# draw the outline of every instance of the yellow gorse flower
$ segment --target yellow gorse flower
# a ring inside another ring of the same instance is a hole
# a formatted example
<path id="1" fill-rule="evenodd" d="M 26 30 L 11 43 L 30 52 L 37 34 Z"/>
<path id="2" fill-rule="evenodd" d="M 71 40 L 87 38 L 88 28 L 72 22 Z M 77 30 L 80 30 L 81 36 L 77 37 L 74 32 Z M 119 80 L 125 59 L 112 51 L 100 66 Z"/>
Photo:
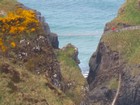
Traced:
<path id="1" fill-rule="evenodd" d="M 4 53 L 7 49 L 7 47 L 5 46 L 1 46 L 2 53 L 3 51 Z"/>
<path id="2" fill-rule="evenodd" d="M 36 16 L 35 12 L 31 10 L 27 10 L 20 8 L 18 9 L 14 12 L 11 12 L 6 15 L 8 16 L 4 18 L 0 18 L 0 33 L 4 33 L 6 31 L 7 34 L 14 34 L 21 33 L 32 32 L 36 30 L 37 30 L 37 29 L 39 25 L 39 21 Z"/>
<path id="3" fill-rule="evenodd" d="M 35 30 L 35 28 L 33 28 L 32 27 L 31 32 L 34 32 Z"/>
<path id="4" fill-rule="evenodd" d="M 39 20 L 38 20 L 35 12 L 31 10 L 27 10 L 22 8 L 18 8 L 17 10 L 13 12 L 9 12 L 6 17 L 0 17 L 0 48 L 2 52 L 4 52 L 9 48 L 15 48 L 16 46 L 16 39 L 20 39 L 20 36 L 23 35 L 30 35 L 28 34 L 38 30 L 39 28 L 40 23 Z M 13 40 L 13 42 L 9 43 L 9 40 Z"/>
<path id="5" fill-rule="evenodd" d="M 0 38 L 0 46 L 4 45 L 3 44 L 2 38 Z"/>
<path id="6" fill-rule="evenodd" d="M 16 47 L 16 43 L 15 42 L 11 42 L 10 44 L 12 48 L 15 48 Z"/>

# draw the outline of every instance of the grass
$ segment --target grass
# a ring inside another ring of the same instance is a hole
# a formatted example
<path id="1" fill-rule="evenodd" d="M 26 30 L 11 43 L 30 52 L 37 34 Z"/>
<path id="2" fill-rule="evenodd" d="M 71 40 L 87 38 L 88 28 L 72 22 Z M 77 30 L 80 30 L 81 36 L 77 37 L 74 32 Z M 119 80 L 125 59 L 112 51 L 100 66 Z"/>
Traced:
<path id="1" fill-rule="evenodd" d="M 109 82 L 108 88 L 111 89 L 115 89 L 115 91 L 118 87 L 118 83 L 119 83 L 117 79 L 116 78 L 112 78 Z"/>
<path id="2" fill-rule="evenodd" d="M 0 0 L 0 10 L 1 8 L 0 12 L 2 12 L 2 11 L 6 13 L 10 11 L 13 11 L 14 10 L 16 6 L 15 5 L 17 4 L 17 0 Z"/>
<path id="3" fill-rule="evenodd" d="M 48 54 L 46 56 L 43 52 L 38 55 L 33 55 L 32 58 L 28 58 L 28 61 L 25 63 L 18 61 L 13 53 L 9 50 L 8 54 L 12 55 L 13 56 L 13 60 L 4 57 L 0 59 L 0 105 L 78 105 L 82 99 L 84 94 L 84 87 L 86 83 L 86 81 L 82 75 L 80 69 L 74 60 L 73 61 L 74 48 L 70 47 L 66 50 L 65 51 L 61 50 L 57 51 L 57 56 L 60 63 L 63 80 L 67 86 L 64 90 L 65 90 L 65 93 L 59 89 L 54 86 L 45 75 L 45 70 L 49 69 L 50 68 L 45 65 L 50 65 L 52 64 L 54 59 L 51 55 L 53 55 L 53 51 L 51 51 L 49 46 L 45 44 L 45 49 L 44 47 L 43 51 Z M 6 13 L 10 11 L 13 11 L 16 7 L 15 5 L 17 4 L 16 0 L 1 0 L 0 3 L 0 7 L 2 12 Z M 40 69 L 42 73 L 38 74 L 30 71 L 34 71 L 35 67 L 37 67 L 40 62 L 42 66 L 39 66 L 39 71 Z M 20 45 L 16 46 L 20 49 L 22 49 Z M 3 69 L 4 65 L 8 65 L 8 67 L 4 68 Z M 45 32 L 41 31 L 43 35 L 44 33 Z M 34 43 L 33 42 L 31 41 L 33 45 Z M 38 34 L 39 35 L 40 31 Z M 0 57 L 2 56 L 1 54 Z"/>
<path id="4" fill-rule="evenodd" d="M 1 68 L 0 69 L 0 105 L 27 105 L 31 104 L 38 105 L 47 105 L 47 103 L 53 105 L 74 105 L 74 104 L 69 97 L 67 97 L 62 91 L 58 96 L 58 93 L 56 89 L 55 91 L 49 88 L 49 87 L 45 84 L 49 82 L 47 80 L 45 76 L 46 75 L 36 75 L 28 71 L 24 66 L 22 67 L 19 66 L 14 64 L 7 59 L 5 58 L 4 60 L 6 64 L 8 64 L 11 69 L 9 70 L 12 70 L 8 73 L 2 72 L 2 68 Z M 20 79 L 18 82 L 13 81 L 13 72 L 15 72 L 19 73 Z M 1 61 L 0 66 L 1 67 L 3 63 Z M 59 92 L 60 93 L 60 90 L 58 90 Z"/>
<path id="5" fill-rule="evenodd" d="M 16 63 L 13 63 L 13 60 L 9 60 L 9 59 L 4 57 L 0 59 L 0 105 L 48 105 L 79 105 L 80 101 L 83 99 L 84 93 L 84 87 L 86 83 L 86 82 L 84 78 L 81 73 L 80 69 L 76 63 L 71 57 L 74 52 L 74 48 L 68 48 L 68 50 L 61 50 L 57 51 L 57 56 L 60 63 L 62 76 L 65 83 L 66 84 L 68 84 L 65 90 L 65 92 L 63 92 L 51 84 L 51 82 L 47 79 L 43 73 L 38 74 L 30 72 L 31 71 L 27 70 L 25 64 L 20 65 L 19 66 L 20 62 Z M 4 66 L 5 65 L 9 65 L 8 70 L 3 68 Z M 53 89 L 48 86 L 50 85 L 55 88 L 53 88 Z"/>
<path id="6" fill-rule="evenodd" d="M 116 23 L 114 24 L 121 23 L 132 25 L 139 25 L 140 23 L 140 7 L 139 3 L 140 1 L 138 0 L 126 0 L 126 1 L 122 6 L 119 11 L 118 16 L 110 23 Z"/>
<path id="7" fill-rule="evenodd" d="M 76 105 L 79 105 L 81 100 L 83 99 L 84 89 L 85 84 L 86 86 L 86 82 L 82 74 L 81 73 L 80 69 L 79 67 L 73 59 L 72 60 L 72 56 L 74 53 L 74 49 L 73 47 L 69 47 L 67 48 L 65 49 L 67 50 L 61 50 L 57 51 L 57 56 L 60 63 L 61 71 L 63 77 L 66 83 L 72 84 L 73 85 L 69 87 L 71 88 L 65 92 L 68 97 L 74 101 Z"/>
<path id="8" fill-rule="evenodd" d="M 116 51 L 120 52 L 120 53 L 123 57 L 124 59 L 125 57 L 125 60 L 129 61 L 130 64 L 139 64 L 140 60 L 140 30 L 126 30 L 128 31 L 117 32 L 113 32 L 108 34 L 104 36 L 103 35 L 102 42 L 105 42 L 107 46 L 109 46 L 110 47 L 112 51 Z"/>

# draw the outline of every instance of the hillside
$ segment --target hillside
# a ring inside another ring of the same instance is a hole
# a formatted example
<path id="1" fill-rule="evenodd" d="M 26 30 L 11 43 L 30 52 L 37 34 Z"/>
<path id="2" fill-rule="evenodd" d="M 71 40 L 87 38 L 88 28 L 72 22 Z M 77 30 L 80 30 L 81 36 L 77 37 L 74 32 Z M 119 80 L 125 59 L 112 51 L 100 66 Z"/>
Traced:
<path id="1" fill-rule="evenodd" d="M 140 11 L 139 13 L 140 7 L 140 1 L 138 0 L 127 0 L 126 3 L 124 3 L 122 7 L 120 9 L 118 15 L 112 22 L 125 23 L 125 24 L 134 25 L 139 25 L 140 23 L 139 16 L 140 18 Z"/>
<path id="2" fill-rule="evenodd" d="M 121 7 L 119 10 L 117 17 L 115 18 L 110 22 L 106 24 L 105 31 L 106 31 L 114 27 L 118 29 L 125 28 L 123 27 L 135 26 L 140 25 L 140 21 L 139 16 L 140 18 L 140 11 L 139 13 L 140 9 L 140 1 L 138 0 L 126 0 L 126 1 Z"/>
<path id="3" fill-rule="evenodd" d="M 11 0 L 1 0 L 0 3 L 1 10 L 0 11 L 0 16 L 2 16 L 6 14 L 8 12 L 14 10 L 17 4 L 17 1 L 16 0 L 12 0 L 12 3 Z"/>
<path id="4" fill-rule="evenodd" d="M 42 17 L 40 12 L 30 9 L 19 3 L 14 0 L 1 0 L 0 3 L 1 14 L 0 19 L 0 105 L 78 105 L 83 98 L 86 84 L 85 80 L 81 73 L 77 63 L 74 59 L 77 57 L 78 51 L 75 52 L 75 47 L 72 45 L 66 47 L 64 51 L 58 48 L 58 41 L 57 34 L 51 32 L 49 27 L 47 23 L 45 22 L 44 17 Z"/>
<path id="5" fill-rule="evenodd" d="M 85 101 L 82 102 L 82 105 L 139 105 L 140 101 L 140 69 L 140 28 L 134 28 L 134 26 L 139 26 L 140 24 L 140 7 L 139 5 L 140 1 L 138 0 L 127 0 L 123 6 L 121 8 L 118 13 L 118 16 L 110 22 L 106 24 L 104 34 L 103 34 L 98 46 L 97 50 L 92 56 L 90 60 L 89 67 L 90 65 L 90 72 L 88 76 L 88 81 L 90 90 L 89 91 L 86 99 L 85 97 Z M 115 26 L 114 30 L 111 29 Z"/>

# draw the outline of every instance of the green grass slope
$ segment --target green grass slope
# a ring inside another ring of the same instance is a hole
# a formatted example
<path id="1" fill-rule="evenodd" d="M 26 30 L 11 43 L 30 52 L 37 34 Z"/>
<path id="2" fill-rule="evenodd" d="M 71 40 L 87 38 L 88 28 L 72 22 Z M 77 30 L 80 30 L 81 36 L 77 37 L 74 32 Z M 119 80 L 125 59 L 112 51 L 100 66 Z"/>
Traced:
<path id="1" fill-rule="evenodd" d="M 111 27 L 122 28 L 124 24 L 125 25 L 140 25 L 140 0 L 126 0 L 126 1 L 119 10 L 117 17 L 115 18 L 110 22 L 109 21 L 109 26 L 108 24 L 109 28 L 111 25 Z"/>
<path id="2" fill-rule="evenodd" d="M 126 2 L 122 7 L 119 12 L 119 14 L 115 20 L 116 21 L 128 24 L 133 25 L 139 25 L 140 23 L 140 1 L 138 0 L 127 0 Z"/>
<path id="3" fill-rule="evenodd" d="M 16 65 L 9 60 L 9 59 L 4 58 L 2 59 L 0 59 L 2 61 L 4 60 L 4 63 L 0 62 L 0 105 L 67 105 L 74 105 L 70 98 L 69 98 L 60 90 L 56 88 L 46 79 L 45 75 L 41 74 L 40 75 L 34 74 L 30 72 L 23 66 Z M 50 88 L 51 87 L 53 88 Z"/>
<path id="4" fill-rule="evenodd" d="M 121 55 L 125 58 L 125 60 L 129 61 L 131 63 L 136 64 L 140 64 L 140 30 L 124 30 L 126 31 L 118 32 L 113 32 L 108 34 L 104 36 L 103 35 L 102 41 L 106 43 L 106 45 L 110 47 L 111 49 L 111 50 L 115 51 L 119 51 Z"/>
<path id="5" fill-rule="evenodd" d="M 78 65 L 74 60 L 72 57 L 74 55 L 75 51 L 75 46 L 74 48 L 71 44 L 70 46 L 67 46 L 64 51 L 63 49 L 58 51 L 57 52 L 57 56 L 60 63 L 61 71 L 63 77 L 65 82 L 68 84 L 69 84 L 69 89 L 66 89 L 65 93 L 67 93 L 65 94 L 77 104 L 75 105 L 79 105 L 81 100 L 84 98 L 84 93 L 85 89 L 84 91 L 86 84 L 87 84 L 85 79 L 82 74 Z"/>
<path id="6" fill-rule="evenodd" d="M 103 35 L 103 37 L 101 41 L 106 43 L 111 49 L 111 50 L 115 51 L 119 51 L 122 56 L 130 63 L 135 64 L 140 64 L 140 33 L 140 29 L 133 29 L 129 30 L 130 29 L 126 30 L 122 30 L 118 32 L 114 32 L 108 33 L 105 35 Z M 116 25 L 121 28 L 120 24 L 118 23 L 121 23 L 131 25 L 140 25 L 140 0 L 126 0 L 126 1 L 122 7 L 120 9 L 117 17 L 108 24 L 112 24 L 110 25 L 114 26 Z"/>
<path id="7" fill-rule="evenodd" d="M 32 72 L 27 69 L 26 65 L 19 61 L 16 63 L 11 59 L 5 58 L 7 57 L 0 56 L 0 105 L 79 105 L 81 101 L 84 97 L 85 88 L 86 84 L 86 81 L 81 73 L 80 69 L 77 64 L 73 59 L 71 56 L 74 54 L 74 48 L 68 48 L 68 49 L 56 51 L 57 56 L 58 60 L 60 63 L 61 72 L 63 79 L 63 80 L 65 87 L 61 90 L 54 86 L 46 77 L 43 73 L 37 74 Z M 21 65 L 18 64 L 23 64 Z"/>

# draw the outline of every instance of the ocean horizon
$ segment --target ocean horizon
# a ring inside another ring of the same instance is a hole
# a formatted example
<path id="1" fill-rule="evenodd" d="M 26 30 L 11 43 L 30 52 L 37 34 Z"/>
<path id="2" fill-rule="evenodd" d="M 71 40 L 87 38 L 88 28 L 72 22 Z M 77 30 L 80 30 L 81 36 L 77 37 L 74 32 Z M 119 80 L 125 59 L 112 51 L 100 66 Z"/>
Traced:
<path id="1" fill-rule="evenodd" d="M 52 32 L 57 33 L 59 38 L 59 43 L 60 49 L 69 43 L 70 43 L 74 45 L 78 48 L 79 52 L 79 58 L 81 63 L 79 65 L 81 69 L 84 76 L 86 77 L 88 73 L 89 68 L 88 63 L 91 56 L 96 50 L 100 39 L 104 29 L 105 24 L 110 21 L 114 18 L 116 17 L 118 9 L 120 8 L 121 4 L 123 4 L 125 0 L 40 0 L 42 1 L 34 0 L 17 0 L 27 6 L 40 12 L 41 12 L 42 16 L 44 16 L 46 21 L 49 25 Z"/>

